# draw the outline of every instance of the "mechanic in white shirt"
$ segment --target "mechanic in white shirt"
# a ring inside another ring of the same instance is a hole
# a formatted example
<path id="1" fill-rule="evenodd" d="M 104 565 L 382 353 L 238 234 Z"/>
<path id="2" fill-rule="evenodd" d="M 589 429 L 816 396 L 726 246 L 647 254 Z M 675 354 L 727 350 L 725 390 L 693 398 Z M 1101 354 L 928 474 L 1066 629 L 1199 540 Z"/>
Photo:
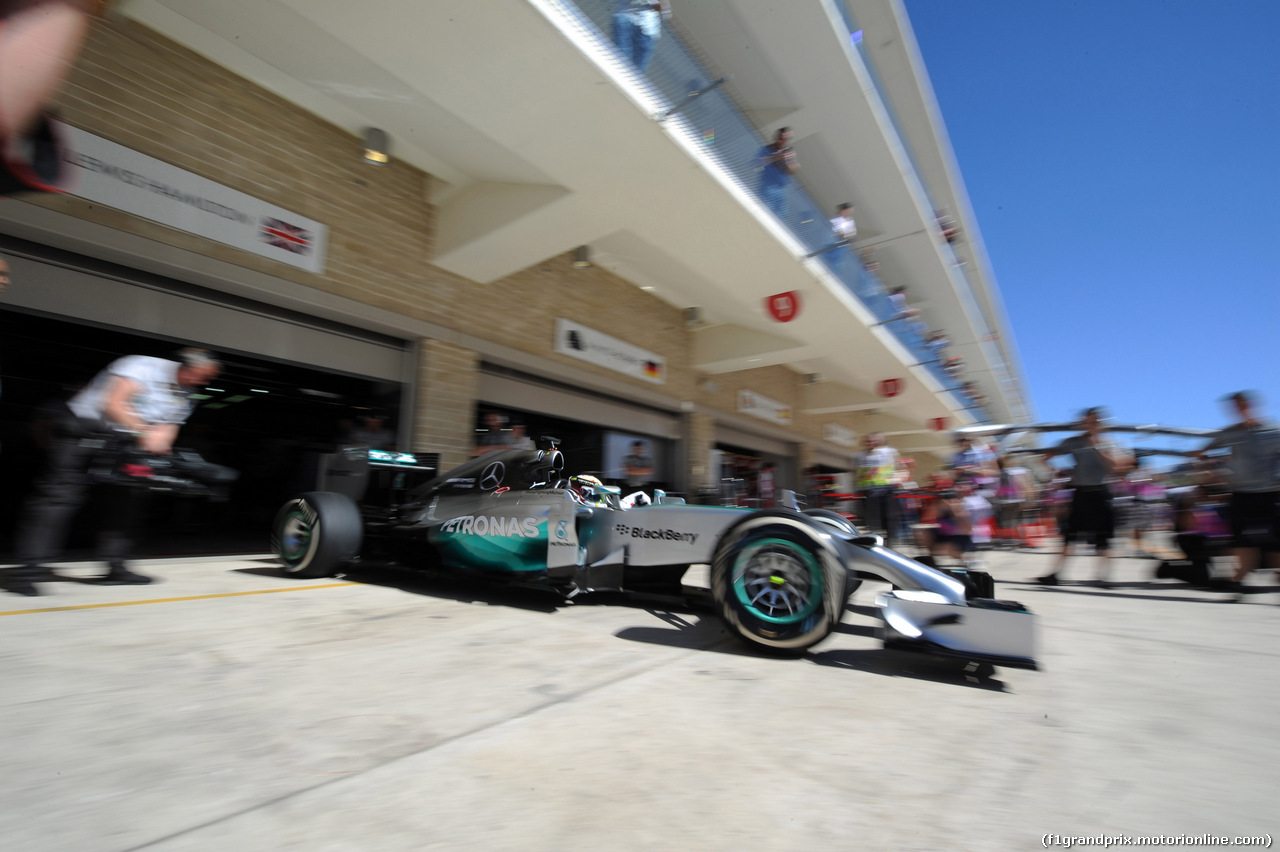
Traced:
<path id="1" fill-rule="evenodd" d="M 69 412 L 55 425 L 49 463 L 26 506 L 16 542 L 19 566 L 8 570 L 0 582 L 8 591 L 29 596 L 40 594 L 33 581 L 50 578 L 46 564 L 57 556 L 65 540 L 68 526 L 88 494 L 87 472 L 103 448 L 104 440 L 129 435 L 145 453 L 169 454 L 180 427 L 185 423 L 193 407 L 189 394 L 216 378 L 222 367 L 216 358 L 206 350 L 190 348 L 179 351 L 177 361 L 147 356 L 125 356 L 114 361 L 68 403 Z M 106 502 L 109 516 L 103 520 L 98 537 L 98 553 L 109 564 L 109 572 L 98 580 L 109 585 L 150 583 L 151 578 L 129 571 L 123 563 L 132 545 L 129 529 L 134 499 L 131 493 Z"/>

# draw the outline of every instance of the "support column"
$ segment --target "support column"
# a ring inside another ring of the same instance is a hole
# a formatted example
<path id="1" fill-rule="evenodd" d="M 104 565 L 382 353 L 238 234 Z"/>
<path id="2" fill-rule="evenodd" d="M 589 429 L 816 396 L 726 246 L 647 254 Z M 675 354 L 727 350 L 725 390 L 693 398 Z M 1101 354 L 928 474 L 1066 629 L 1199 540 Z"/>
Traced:
<path id="1" fill-rule="evenodd" d="M 687 412 L 684 418 L 684 441 L 686 453 L 688 491 L 691 497 L 700 491 L 716 488 L 719 472 L 711 469 L 711 453 L 715 445 L 715 419 L 713 415 L 696 412 Z"/>
<path id="2" fill-rule="evenodd" d="M 805 442 L 800 442 L 795 445 L 796 449 L 795 457 L 797 466 L 794 483 L 789 486 L 803 495 L 807 492 L 808 484 L 806 473 L 810 468 L 816 464 L 817 454 L 812 444 Z"/>
<path id="3" fill-rule="evenodd" d="M 441 471 L 457 466 L 469 458 L 474 444 L 474 427 L 479 379 L 479 358 L 477 352 L 439 339 L 422 339 L 419 344 L 418 364 L 413 433 L 413 451 L 418 452 L 439 452 Z"/>

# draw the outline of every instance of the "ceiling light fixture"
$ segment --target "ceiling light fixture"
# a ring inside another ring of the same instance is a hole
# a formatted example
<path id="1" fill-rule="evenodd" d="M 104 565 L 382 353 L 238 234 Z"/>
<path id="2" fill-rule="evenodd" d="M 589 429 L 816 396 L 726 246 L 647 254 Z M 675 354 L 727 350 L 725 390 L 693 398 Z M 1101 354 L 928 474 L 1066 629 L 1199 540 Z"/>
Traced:
<path id="1" fill-rule="evenodd" d="M 389 162 L 390 139 L 385 131 L 375 128 L 367 128 L 363 131 L 364 151 L 363 158 L 366 163 L 377 166 L 386 166 Z"/>

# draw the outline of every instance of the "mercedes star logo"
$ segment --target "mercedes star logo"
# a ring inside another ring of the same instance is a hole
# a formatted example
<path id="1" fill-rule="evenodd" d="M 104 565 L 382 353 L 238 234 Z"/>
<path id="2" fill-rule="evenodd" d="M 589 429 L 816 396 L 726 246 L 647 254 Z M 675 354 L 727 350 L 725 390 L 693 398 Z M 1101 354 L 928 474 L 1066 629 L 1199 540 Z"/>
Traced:
<path id="1" fill-rule="evenodd" d="M 504 463 L 496 461 L 485 467 L 479 480 L 479 488 L 482 490 L 493 490 L 502 483 L 505 471 Z"/>

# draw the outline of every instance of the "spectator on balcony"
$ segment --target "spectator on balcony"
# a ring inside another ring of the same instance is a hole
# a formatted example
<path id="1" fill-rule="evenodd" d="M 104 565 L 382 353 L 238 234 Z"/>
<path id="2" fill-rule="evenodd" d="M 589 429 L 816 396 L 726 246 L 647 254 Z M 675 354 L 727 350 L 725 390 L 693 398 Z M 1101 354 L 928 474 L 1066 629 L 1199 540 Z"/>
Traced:
<path id="1" fill-rule="evenodd" d="M 986 405 L 987 399 L 974 382 L 970 381 L 965 381 L 960 386 L 960 391 L 975 405 L 981 407 Z"/>
<path id="2" fill-rule="evenodd" d="M 949 215 L 944 211 L 936 211 L 935 213 L 938 226 L 945 240 L 950 244 L 954 245 L 959 239 L 960 231 L 955 219 Z"/>
<path id="3" fill-rule="evenodd" d="M 935 330 L 930 332 L 925 339 L 925 344 L 932 356 L 931 360 L 942 362 L 944 359 L 944 354 L 950 342 L 945 332 L 941 330 Z"/>
<path id="4" fill-rule="evenodd" d="M 958 381 L 963 376 L 964 370 L 964 364 L 962 356 L 951 356 L 943 359 L 941 363 L 943 369 L 950 378 Z"/>
<path id="5" fill-rule="evenodd" d="M 906 288 L 900 285 L 891 288 L 887 297 L 891 314 L 883 323 L 903 321 L 916 333 L 923 336 L 927 334 L 927 328 L 920 319 L 920 312 L 918 308 L 911 307 L 907 299 Z"/>
<path id="6" fill-rule="evenodd" d="M 874 248 L 870 247 L 864 249 L 859 253 L 864 265 L 868 272 L 877 273 L 880 271 L 881 267 L 880 263 L 874 259 Z"/>
<path id="7" fill-rule="evenodd" d="M 781 127 L 776 133 L 774 141 L 762 147 L 758 157 L 761 171 L 760 192 L 762 198 L 771 211 L 779 218 L 785 220 L 787 213 L 787 205 L 786 192 L 798 167 L 796 156 L 791 146 L 792 132 L 789 127 Z"/>
<path id="8" fill-rule="evenodd" d="M 663 18 L 671 15 L 667 0 L 614 0 L 613 29 L 613 39 L 616 46 L 641 72 L 645 72 L 661 34 Z"/>
<path id="9" fill-rule="evenodd" d="M 874 248 L 867 248 L 858 251 L 858 256 L 865 271 L 857 274 L 858 281 L 856 291 L 860 298 L 869 303 L 882 298 L 885 290 L 878 278 L 878 274 L 881 267 L 879 262 L 874 259 Z"/>
<path id="10" fill-rule="evenodd" d="M 846 202 L 838 205 L 836 215 L 830 221 L 834 239 L 837 245 L 845 245 L 852 241 L 857 235 L 856 224 L 852 214 L 853 208 L 852 204 Z"/>

